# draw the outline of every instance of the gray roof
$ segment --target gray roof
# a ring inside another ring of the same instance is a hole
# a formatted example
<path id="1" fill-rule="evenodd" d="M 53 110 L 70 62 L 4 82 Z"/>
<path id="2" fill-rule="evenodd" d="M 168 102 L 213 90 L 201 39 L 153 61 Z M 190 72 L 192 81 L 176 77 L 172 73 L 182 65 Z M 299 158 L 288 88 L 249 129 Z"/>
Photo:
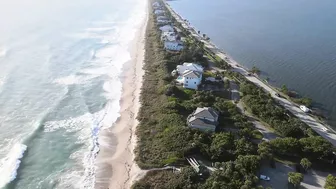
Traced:
<path id="1" fill-rule="evenodd" d="M 202 108 L 197 108 L 195 112 L 194 111 L 193 116 L 200 118 L 208 118 L 217 120 L 218 118 L 218 114 L 213 108 L 209 107 L 206 107 Z"/>
<path id="2" fill-rule="evenodd" d="M 200 74 L 201 75 L 199 72 L 190 70 L 188 70 L 183 73 L 183 77 L 200 78 Z"/>
<path id="3" fill-rule="evenodd" d="M 189 121 L 188 119 L 189 124 L 202 126 L 205 127 L 210 127 L 215 126 L 219 123 L 218 122 L 214 122 L 204 119 L 198 118 L 194 116 L 193 116 L 191 117 L 190 117 Z"/>

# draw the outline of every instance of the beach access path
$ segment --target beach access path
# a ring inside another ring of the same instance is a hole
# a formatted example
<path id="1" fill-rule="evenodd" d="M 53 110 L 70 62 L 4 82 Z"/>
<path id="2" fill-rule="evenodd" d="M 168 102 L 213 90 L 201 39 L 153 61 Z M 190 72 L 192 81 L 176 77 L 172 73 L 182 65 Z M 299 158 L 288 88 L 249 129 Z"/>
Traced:
<path id="1" fill-rule="evenodd" d="M 277 92 L 258 78 L 254 76 L 249 74 L 249 72 L 234 60 L 209 41 L 205 40 L 194 28 L 190 26 L 188 22 L 186 21 L 171 8 L 167 3 L 168 2 L 163 1 L 167 9 L 176 20 L 178 22 L 186 29 L 190 31 L 191 35 L 197 39 L 203 42 L 205 47 L 209 49 L 213 53 L 227 62 L 232 66 L 232 71 L 238 72 L 244 76 L 250 81 L 256 85 L 263 88 L 265 91 L 269 92 L 274 99 L 281 105 L 309 126 L 321 136 L 330 142 L 336 147 L 336 135 L 328 131 L 322 130 L 327 127 L 311 116 L 304 112 L 300 109 L 298 104 L 293 103 L 288 100 L 284 98 L 278 97 L 275 95 Z"/>

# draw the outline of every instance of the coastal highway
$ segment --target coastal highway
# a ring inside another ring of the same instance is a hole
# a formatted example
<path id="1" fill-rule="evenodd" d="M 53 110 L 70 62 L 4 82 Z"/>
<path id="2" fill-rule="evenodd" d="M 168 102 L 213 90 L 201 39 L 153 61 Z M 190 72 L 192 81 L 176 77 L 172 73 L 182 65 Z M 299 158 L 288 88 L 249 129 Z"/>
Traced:
<path id="1" fill-rule="evenodd" d="M 205 40 L 201 35 L 197 33 L 196 29 L 190 26 L 188 22 L 187 22 L 179 15 L 164 1 L 163 1 L 168 9 L 171 13 L 174 18 L 186 29 L 190 31 L 192 35 L 196 37 L 198 40 L 202 41 L 207 48 L 221 58 L 226 61 L 232 66 L 232 70 L 240 73 L 246 77 L 250 81 L 258 86 L 263 88 L 265 91 L 269 92 L 276 101 L 294 115 L 300 119 L 314 130 L 321 136 L 330 142 L 336 147 L 336 135 L 328 131 L 324 131 L 323 128 L 328 128 L 308 114 L 301 111 L 298 105 L 291 102 L 284 98 L 278 97 L 275 95 L 277 92 L 262 81 L 253 75 L 249 76 L 247 69 L 245 69 L 225 53 L 223 52 L 213 44 L 210 42 Z"/>

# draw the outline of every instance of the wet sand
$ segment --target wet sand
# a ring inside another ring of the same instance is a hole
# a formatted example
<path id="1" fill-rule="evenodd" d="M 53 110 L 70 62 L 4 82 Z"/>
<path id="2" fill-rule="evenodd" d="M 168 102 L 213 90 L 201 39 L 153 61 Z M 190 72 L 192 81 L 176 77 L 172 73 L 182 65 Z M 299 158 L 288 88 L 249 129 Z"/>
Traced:
<path id="1" fill-rule="evenodd" d="M 133 152 L 136 144 L 136 137 L 135 133 L 138 120 L 136 120 L 137 114 L 140 107 L 139 97 L 142 84 L 142 78 L 144 73 L 143 69 L 145 46 L 145 33 L 148 19 L 148 15 L 147 14 L 134 39 L 131 51 L 132 60 L 124 65 L 124 71 L 122 80 L 123 82 L 123 87 L 122 96 L 120 102 L 120 116 L 116 123 L 111 127 L 102 131 L 99 138 L 100 146 L 100 151 L 97 158 L 97 168 L 95 189 L 126 189 L 130 188 L 133 182 L 145 174 L 136 164 L 134 160 L 135 156 Z"/>

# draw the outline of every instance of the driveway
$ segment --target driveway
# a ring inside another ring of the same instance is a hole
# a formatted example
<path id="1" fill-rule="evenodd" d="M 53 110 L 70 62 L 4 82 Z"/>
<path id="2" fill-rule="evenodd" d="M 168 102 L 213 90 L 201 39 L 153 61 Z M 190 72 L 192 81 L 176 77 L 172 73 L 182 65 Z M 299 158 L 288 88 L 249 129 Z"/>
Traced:
<path id="1" fill-rule="evenodd" d="M 257 120 L 251 115 L 246 111 L 245 111 L 241 102 L 240 101 L 237 105 L 237 107 L 242 113 L 248 117 L 249 121 L 251 121 L 254 125 L 263 135 L 263 140 L 268 141 L 272 140 L 278 137 L 281 137 L 276 134 L 270 129 L 269 128 L 264 126 L 262 123 Z"/>
<path id="2" fill-rule="evenodd" d="M 288 173 L 291 172 L 295 172 L 295 168 L 281 163 L 276 162 L 276 168 L 274 169 L 267 165 L 262 166 L 261 169 L 260 173 L 264 175 L 268 176 L 272 179 L 269 181 L 260 181 L 260 184 L 265 187 L 272 187 L 272 189 L 286 189 L 287 187 L 288 177 Z M 325 184 L 325 180 L 328 173 L 324 172 L 315 171 L 311 170 L 313 171 L 308 171 L 308 173 L 304 174 L 304 179 L 302 183 L 301 184 L 301 188 L 304 189 L 319 189 L 323 188 Z"/>

